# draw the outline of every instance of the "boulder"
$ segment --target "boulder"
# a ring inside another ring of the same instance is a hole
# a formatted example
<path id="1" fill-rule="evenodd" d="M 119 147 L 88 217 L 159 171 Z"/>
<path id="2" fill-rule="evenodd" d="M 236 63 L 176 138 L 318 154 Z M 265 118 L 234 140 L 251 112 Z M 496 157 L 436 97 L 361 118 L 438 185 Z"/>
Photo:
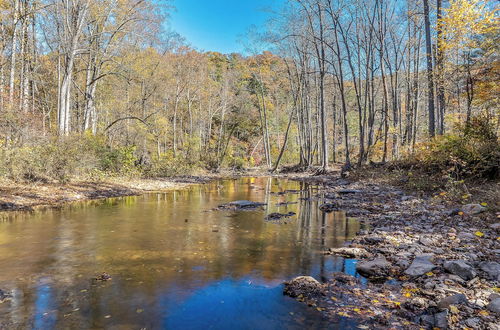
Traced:
<path id="1" fill-rule="evenodd" d="M 312 277 L 308 276 L 300 276 L 295 278 L 290 281 L 285 283 L 284 294 L 291 297 L 308 296 L 313 296 L 318 295 L 322 293 L 322 285 L 317 280 Z"/>
<path id="2" fill-rule="evenodd" d="M 465 261 L 461 260 L 455 260 L 451 261 L 446 261 L 443 266 L 445 270 L 452 274 L 456 275 L 467 281 L 468 281 L 474 278 L 477 274 L 473 267 L 466 263 Z"/>
<path id="3" fill-rule="evenodd" d="M 430 272 L 436 268 L 436 265 L 431 262 L 432 256 L 432 255 L 427 254 L 423 254 L 421 255 L 417 255 L 413 261 L 408 269 L 406 269 L 405 274 L 407 275 L 416 277 L 421 276 L 429 272 Z"/>
<path id="4" fill-rule="evenodd" d="M 381 256 L 369 261 L 361 261 L 356 264 L 356 271 L 363 276 L 369 278 L 383 278 L 388 276 L 391 265 L 386 259 L 385 257 Z"/>

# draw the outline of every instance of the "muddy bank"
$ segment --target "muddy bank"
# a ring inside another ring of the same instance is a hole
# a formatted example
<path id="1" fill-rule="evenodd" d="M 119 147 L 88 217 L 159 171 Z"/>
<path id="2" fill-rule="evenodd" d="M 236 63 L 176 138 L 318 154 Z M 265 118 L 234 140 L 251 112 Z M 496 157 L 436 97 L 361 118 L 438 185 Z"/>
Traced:
<path id="1" fill-rule="evenodd" d="M 321 209 L 325 212 L 341 210 L 365 223 L 367 229 L 361 231 L 355 239 L 340 249 L 329 249 L 323 254 L 355 259 L 357 273 L 363 275 L 364 281 L 344 274 L 331 274 L 328 282 L 311 285 L 311 281 L 300 290 L 300 282 L 292 281 L 285 286 L 285 293 L 319 310 L 330 318 L 348 317 L 358 320 L 363 328 L 383 328 L 500 329 L 498 321 L 500 314 L 500 229 L 499 216 L 486 204 L 478 200 L 473 203 L 453 205 L 437 197 L 417 197 L 390 186 L 380 185 L 373 181 L 353 182 L 344 179 L 320 177 L 303 179 L 323 185 L 318 197 L 322 202 Z"/>
<path id="2" fill-rule="evenodd" d="M 214 175 L 207 175 L 205 176 L 193 176 L 159 179 L 135 179 L 115 178 L 100 182 L 76 181 L 68 184 L 48 183 L 27 183 L 25 184 L 8 181 L 0 181 L 0 212 L 19 211 L 32 211 L 39 208 L 59 207 L 68 203 L 82 201 L 137 195 L 150 192 L 161 192 L 182 189 L 194 184 L 202 184 L 218 178 Z"/>

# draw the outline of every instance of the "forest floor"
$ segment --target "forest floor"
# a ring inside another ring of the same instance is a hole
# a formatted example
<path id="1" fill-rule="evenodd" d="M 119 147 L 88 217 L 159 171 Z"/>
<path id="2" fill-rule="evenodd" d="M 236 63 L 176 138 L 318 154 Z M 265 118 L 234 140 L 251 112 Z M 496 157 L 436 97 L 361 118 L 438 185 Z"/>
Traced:
<path id="1" fill-rule="evenodd" d="M 427 180 L 426 184 L 419 185 L 386 168 L 366 168 L 353 173 L 346 179 L 337 176 L 301 177 L 309 182 L 320 184 L 323 188 L 317 198 L 321 199 L 321 209 L 326 212 L 345 211 L 349 217 L 357 218 L 363 223 L 363 228 L 354 239 L 341 248 L 331 248 L 323 253 L 356 260 L 356 269 L 367 281 L 344 274 L 333 274 L 328 282 L 320 283 L 307 275 L 292 280 L 285 285 L 285 293 L 319 310 L 333 320 L 342 317 L 352 318 L 358 322 L 359 328 L 402 329 L 500 329 L 498 318 L 500 311 L 500 218 L 499 208 L 500 192 L 499 182 L 477 182 L 468 184 L 468 194 L 460 197 L 451 191 L 444 191 L 427 175 L 419 175 L 418 180 Z"/>

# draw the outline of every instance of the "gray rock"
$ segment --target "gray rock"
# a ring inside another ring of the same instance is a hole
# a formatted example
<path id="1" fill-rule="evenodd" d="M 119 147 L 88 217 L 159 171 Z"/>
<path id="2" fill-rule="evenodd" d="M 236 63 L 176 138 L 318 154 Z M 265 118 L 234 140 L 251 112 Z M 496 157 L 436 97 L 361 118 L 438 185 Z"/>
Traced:
<path id="1" fill-rule="evenodd" d="M 460 240 L 465 241 L 473 240 L 477 238 L 476 237 L 474 234 L 466 232 L 459 232 L 457 236 Z"/>
<path id="2" fill-rule="evenodd" d="M 467 303 L 467 299 L 465 295 L 463 294 L 454 294 L 456 295 L 449 296 L 445 298 L 440 300 L 437 305 L 438 308 L 443 309 L 448 309 L 451 305 L 455 305 Z"/>
<path id="3" fill-rule="evenodd" d="M 246 200 L 241 200 L 237 201 L 234 201 L 229 203 L 229 206 L 231 206 L 239 208 L 254 208 L 266 205 L 265 203 L 255 202 L 250 201 Z"/>
<path id="4" fill-rule="evenodd" d="M 499 223 L 492 224 L 491 223 L 490 228 L 497 231 L 500 231 L 500 221 Z"/>
<path id="5" fill-rule="evenodd" d="M 365 249 L 361 248 L 355 248 L 344 247 L 340 248 L 331 248 L 326 252 L 329 254 L 340 255 L 349 258 L 353 258 L 368 257 L 370 254 Z"/>
<path id="6" fill-rule="evenodd" d="M 480 319 L 478 318 L 470 318 L 466 320 L 465 319 L 465 324 L 469 327 L 473 329 L 478 329 L 480 326 Z"/>
<path id="7" fill-rule="evenodd" d="M 448 327 L 448 311 L 444 311 L 434 315 L 435 319 L 435 327 L 442 329 L 447 329 Z"/>
<path id="8" fill-rule="evenodd" d="M 462 212 L 467 215 L 476 215 L 486 211 L 486 208 L 482 206 L 479 204 L 468 204 L 463 206 L 462 207 Z"/>
<path id="9" fill-rule="evenodd" d="M 421 276 L 431 271 L 436 268 L 436 264 L 435 266 L 431 261 L 432 255 L 426 254 L 422 254 L 424 255 L 417 255 L 408 269 L 406 269 L 405 274 L 411 276 Z"/>
<path id="10" fill-rule="evenodd" d="M 473 267 L 466 263 L 465 261 L 461 260 L 454 260 L 452 261 L 446 261 L 443 266 L 444 266 L 444 269 L 450 273 L 460 276 L 464 280 L 468 281 L 474 278 L 477 274 Z"/>
<path id="11" fill-rule="evenodd" d="M 479 266 L 480 269 L 487 274 L 488 278 L 492 280 L 500 281 L 500 264 L 497 262 L 482 262 Z"/>
<path id="12" fill-rule="evenodd" d="M 375 259 L 368 261 L 362 261 L 357 263 L 356 267 L 356 271 L 363 276 L 370 278 L 382 278 L 387 276 L 391 265 L 383 256 L 382 256 Z"/>
<path id="13" fill-rule="evenodd" d="M 495 313 L 500 314 L 500 298 L 498 298 L 493 300 L 488 304 L 487 308 L 488 310 Z"/>

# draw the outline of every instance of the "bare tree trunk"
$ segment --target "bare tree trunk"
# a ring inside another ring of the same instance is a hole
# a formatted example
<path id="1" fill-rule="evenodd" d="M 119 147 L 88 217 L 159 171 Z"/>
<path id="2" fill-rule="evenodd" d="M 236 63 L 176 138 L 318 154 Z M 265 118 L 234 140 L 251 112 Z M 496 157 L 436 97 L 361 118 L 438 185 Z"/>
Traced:
<path id="1" fill-rule="evenodd" d="M 435 116 L 434 93 L 434 87 L 433 66 L 432 43 L 431 37 L 430 26 L 429 7 L 428 0 L 423 0 L 424 6 L 425 34 L 426 32 L 426 47 L 427 69 L 427 76 L 428 86 L 427 90 L 428 96 L 428 106 L 429 134 L 430 138 L 435 136 Z"/>

